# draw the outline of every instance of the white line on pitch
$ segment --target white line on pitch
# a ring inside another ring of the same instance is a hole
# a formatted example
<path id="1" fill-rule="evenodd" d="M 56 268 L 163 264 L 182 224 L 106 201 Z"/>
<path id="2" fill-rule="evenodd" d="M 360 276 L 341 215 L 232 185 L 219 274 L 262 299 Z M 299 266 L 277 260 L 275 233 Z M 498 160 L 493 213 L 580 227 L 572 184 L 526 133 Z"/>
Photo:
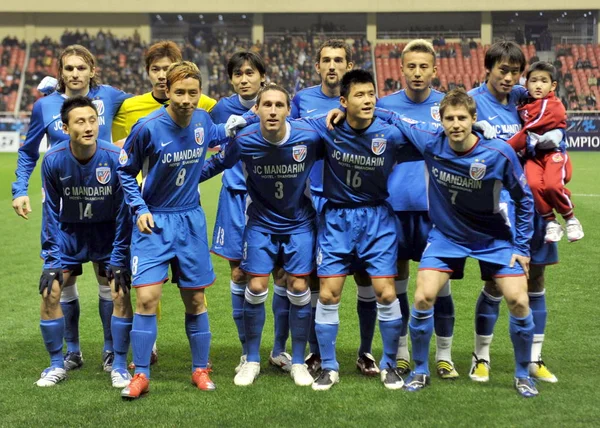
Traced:
<path id="1" fill-rule="evenodd" d="M 580 197 L 600 197 L 600 194 L 573 194 L 573 196 Z"/>

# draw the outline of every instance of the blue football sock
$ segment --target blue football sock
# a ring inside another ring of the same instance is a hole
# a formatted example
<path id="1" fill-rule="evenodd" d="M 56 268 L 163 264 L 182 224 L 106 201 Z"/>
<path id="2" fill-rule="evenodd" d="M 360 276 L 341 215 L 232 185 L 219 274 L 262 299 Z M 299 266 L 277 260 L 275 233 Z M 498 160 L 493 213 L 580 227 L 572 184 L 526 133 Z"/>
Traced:
<path id="1" fill-rule="evenodd" d="M 438 296 L 434 305 L 434 323 L 436 336 L 441 337 L 449 337 L 453 336 L 454 325 L 455 321 L 454 303 L 451 295 L 446 296 Z"/>
<path id="2" fill-rule="evenodd" d="M 135 313 L 133 319 L 132 329 L 130 333 L 131 345 L 133 356 L 133 362 L 136 366 L 135 373 L 143 373 L 150 379 L 150 362 L 152 349 L 157 337 L 157 319 L 156 314 L 146 315 Z"/>
<path id="3" fill-rule="evenodd" d="M 357 311 L 359 323 L 360 335 L 360 346 L 358 352 L 359 356 L 366 353 L 371 353 L 372 344 L 374 336 L 375 328 L 377 321 L 377 304 L 373 291 L 373 299 L 366 300 L 360 295 L 361 289 L 366 287 L 359 287 L 359 293 L 357 301 Z"/>
<path id="4" fill-rule="evenodd" d="M 60 303 L 64 318 L 65 329 L 64 334 L 64 338 L 67 345 L 67 352 L 80 352 L 79 337 L 79 325 L 80 309 L 79 298 L 74 300 Z"/>
<path id="5" fill-rule="evenodd" d="M 534 330 L 534 334 L 539 335 L 537 334 L 543 335 L 545 331 L 547 316 L 547 310 L 545 294 L 545 290 L 539 292 L 532 292 L 528 293 L 529 297 L 529 304 L 533 318 L 533 321 L 535 326 Z"/>
<path id="6" fill-rule="evenodd" d="M 99 313 L 101 320 L 103 328 L 104 338 L 104 346 L 103 351 L 113 352 L 113 341 L 111 329 L 111 319 L 113 311 L 113 304 L 112 300 L 107 300 L 99 297 Z"/>
<path id="7" fill-rule="evenodd" d="M 429 347 L 434 328 L 433 313 L 433 308 L 428 310 L 420 311 L 413 307 L 409 326 L 412 345 L 413 360 L 415 361 L 415 372 L 421 374 L 430 374 L 428 363 Z"/>
<path id="8" fill-rule="evenodd" d="M 316 328 L 315 322 L 316 318 L 316 311 L 317 303 L 319 295 L 319 291 L 311 291 L 311 325 L 308 338 L 309 348 L 310 352 L 318 356 L 320 355 L 319 346 L 318 342 L 315 328 Z"/>
<path id="9" fill-rule="evenodd" d="M 210 348 L 210 344 L 212 335 L 209 329 L 209 320 L 207 311 L 200 314 L 185 314 L 185 326 L 186 332 L 190 345 L 192 357 L 192 372 L 199 368 L 205 369 L 207 367 Z"/>
<path id="10" fill-rule="evenodd" d="M 398 348 L 398 342 L 403 322 L 398 301 L 394 300 L 392 303 L 386 305 L 377 303 L 379 326 L 383 344 L 383 354 L 380 363 L 380 369 L 396 368 L 396 356 Z"/>
<path id="11" fill-rule="evenodd" d="M 127 357 L 130 341 L 130 333 L 132 328 L 133 318 L 126 318 L 118 317 L 113 315 L 111 321 L 111 328 L 113 339 L 114 356 L 113 369 L 127 369 Z"/>
<path id="12" fill-rule="evenodd" d="M 502 299 L 501 297 L 495 298 L 482 290 L 476 305 L 475 318 L 475 330 L 476 334 L 486 336 L 492 335 L 499 315 L 499 306 Z"/>
<path id="13" fill-rule="evenodd" d="M 339 365 L 336 359 L 336 350 L 335 345 L 339 327 L 339 304 L 325 305 L 318 301 L 316 311 L 316 332 L 319 344 L 319 348 L 322 361 L 320 366 L 324 369 L 339 371 Z"/>
<path id="14" fill-rule="evenodd" d="M 408 331 L 408 321 L 410 318 L 410 309 L 408 297 L 407 293 L 396 294 L 399 304 L 402 317 L 405 321 L 402 325 L 400 336 L 406 336 Z"/>
<path id="15" fill-rule="evenodd" d="M 244 311 L 244 324 L 247 348 L 247 361 L 252 362 L 260 362 L 260 354 L 259 354 L 262 335 L 265 322 L 265 300 L 267 299 L 268 291 L 260 294 L 254 294 L 247 288 L 245 292 Z"/>
<path id="16" fill-rule="evenodd" d="M 290 303 L 287 294 L 287 289 L 283 286 L 274 285 L 274 292 L 272 302 L 272 309 L 274 317 L 274 343 L 272 353 L 275 357 L 286 350 L 286 343 L 289 335 L 290 323 Z"/>
<path id="17" fill-rule="evenodd" d="M 230 281 L 232 311 L 233 319 L 237 329 L 239 339 L 242 346 L 242 354 L 247 355 L 247 350 L 244 326 L 244 315 L 243 310 L 245 289 L 247 284 L 237 284 L 232 281 Z"/>
<path id="18" fill-rule="evenodd" d="M 310 292 L 308 289 L 306 292 L 298 294 L 287 292 L 289 297 L 288 301 L 293 302 L 290 306 L 289 317 L 289 325 L 291 326 L 292 346 L 292 364 L 303 364 L 307 341 L 311 323 L 311 316 L 312 310 L 310 302 Z"/>
<path id="19" fill-rule="evenodd" d="M 64 362 L 62 353 L 63 343 L 63 338 L 65 331 L 65 321 L 64 317 L 51 320 L 40 320 L 40 327 L 45 346 L 50 356 L 51 367 L 58 368 L 64 368 Z"/>
<path id="20" fill-rule="evenodd" d="M 515 372 L 515 377 L 529 377 L 528 366 L 531 360 L 531 351 L 534 327 L 533 318 L 531 311 L 525 318 L 517 318 L 511 314 L 509 320 L 509 329 L 511 340 L 513 344 L 516 365 Z"/>

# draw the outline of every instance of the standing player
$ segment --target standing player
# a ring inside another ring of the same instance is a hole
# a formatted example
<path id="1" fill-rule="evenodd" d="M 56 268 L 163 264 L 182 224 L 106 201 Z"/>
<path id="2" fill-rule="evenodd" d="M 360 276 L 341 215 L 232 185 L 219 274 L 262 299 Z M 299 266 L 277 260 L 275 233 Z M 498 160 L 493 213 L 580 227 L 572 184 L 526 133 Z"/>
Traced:
<path id="1" fill-rule="evenodd" d="M 183 61 L 171 65 L 167 71 L 166 80 L 169 104 L 139 121 L 134 127 L 121 152 L 119 174 L 124 189 L 126 201 L 133 211 L 137 226 L 133 231 L 131 250 L 131 266 L 137 298 L 131 337 L 135 374 L 130 384 L 121 393 L 122 397 L 134 399 L 149 391 L 150 357 L 157 333 L 156 310 L 162 291 L 162 284 L 167 281 L 169 264 L 173 272 L 173 282 L 178 284 L 185 307 L 185 324 L 192 355 L 192 381 L 200 390 L 215 390 L 207 368 L 211 336 L 207 312 L 204 302 L 204 289 L 212 284 L 215 278 L 209 253 L 204 212 L 199 203 L 198 185 L 207 148 L 227 140 L 222 127 L 215 126 L 207 112 L 196 108 L 201 95 L 201 74 L 192 62 Z M 135 178 L 143 167 L 144 183 L 141 191 Z"/>
<path id="2" fill-rule="evenodd" d="M 485 54 L 484 63 L 487 74 L 487 81 L 469 92 L 476 102 L 478 119 L 487 121 L 495 127 L 499 138 L 506 141 L 521 129 L 521 122 L 517 109 L 518 104 L 525 96 L 526 90 L 517 84 L 526 64 L 525 56 L 518 45 L 511 41 L 502 41 L 492 45 Z M 541 357 L 547 314 L 545 295 L 545 265 L 558 263 L 558 249 L 556 243 L 548 243 L 544 241 L 545 223 L 537 214 L 534 218 L 534 233 L 531 243 L 531 268 L 528 279 L 529 302 L 533 316 L 535 327 L 531 357 L 530 374 L 538 380 L 557 383 L 557 378 L 548 370 Z M 489 381 L 490 359 L 490 346 L 492 341 L 494 327 L 499 315 L 499 307 L 502 297 L 501 293 L 492 281 L 486 281 L 476 306 L 475 321 L 475 347 L 470 374 L 472 380 L 482 382 Z M 510 205 L 505 205 L 504 210 L 510 211 Z M 513 217 L 507 213 L 507 217 Z"/>
<path id="3" fill-rule="evenodd" d="M 113 364 L 112 383 L 114 387 L 124 387 L 129 383 L 130 376 L 125 367 L 131 324 L 131 305 L 127 291 L 130 286 L 128 271 L 128 252 L 131 233 L 131 220 L 128 209 L 123 200 L 123 194 L 116 172 L 119 154 L 118 149 L 107 141 L 98 140 L 99 118 L 95 104 L 88 97 L 76 96 L 65 100 L 60 111 L 63 128 L 69 139 L 52 147 L 42 161 L 43 205 L 42 250 L 44 269 L 40 281 L 40 293 L 42 297 L 40 329 L 51 360 L 51 366 L 44 371 L 36 384 L 43 387 L 53 386 L 67 377 L 62 354 L 65 320 L 59 301 L 61 284 L 82 273 L 82 263 L 94 261 L 98 283 L 108 286 L 107 272 L 113 286 L 115 301 L 112 323 L 112 333 L 117 356 Z"/>
<path id="4" fill-rule="evenodd" d="M 388 186 L 390 193 L 388 200 L 399 219 L 398 275 L 395 281 L 396 294 L 399 301 L 403 318 L 408 319 L 410 315 L 407 293 L 409 278 L 409 260 L 419 261 L 426 245 L 431 225 L 428 212 L 425 163 L 420 161 L 406 164 L 401 163 L 396 166 L 390 176 Z M 442 93 L 431 88 L 431 82 L 437 71 L 435 52 L 430 42 L 421 39 L 408 42 L 402 53 L 402 71 L 406 79 L 407 88 L 378 100 L 377 106 L 435 126 L 440 126 L 439 106 L 443 97 Z M 436 370 L 441 379 L 453 379 L 459 376 L 452 360 L 451 352 L 454 324 L 454 308 L 449 280 L 440 291 L 436 299 L 434 315 L 436 338 Z M 404 322 L 399 342 L 397 365 L 402 375 L 410 373 L 407 333 L 408 325 Z"/>
<path id="5" fill-rule="evenodd" d="M 244 229 L 241 268 L 249 277 L 242 309 L 247 358 L 233 380 L 236 385 L 245 386 L 252 384 L 260 372 L 260 345 L 265 319 L 264 303 L 267 299 L 269 275 L 277 264 L 281 265 L 286 273 L 287 287 L 285 299 L 291 303 L 289 313 L 292 341 L 291 376 L 299 387 L 312 385 L 313 379 L 304 363 L 304 354 L 311 321 L 310 291 L 308 287 L 309 275 L 314 269 L 315 229 L 315 211 L 308 193 L 308 182 L 310 171 L 321 151 L 321 138 L 318 133 L 299 121 L 286 122 L 290 109 L 290 98 L 288 93 L 279 85 L 269 85 L 259 92 L 257 100 L 257 114 L 261 123 L 249 126 L 227 146 L 223 161 L 221 155 L 212 157 L 205 166 L 204 178 L 215 175 L 219 170 L 213 167 L 220 163 L 229 168 L 239 165 L 242 169 L 248 194 L 246 215 L 248 219 Z"/>
<path id="6" fill-rule="evenodd" d="M 61 141 L 68 139 L 63 130 L 60 111 L 65 99 L 79 95 L 86 96 L 91 99 L 98 110 L 99 139 L 111 142 L 111 125 L 114 116 L 123 102 L 132 96 L 107 85 L 100 85 L 96 73 L 94 56 L 84 46 L 72 45 L 64 49 L 58 58 L 58 86 L 56 92 L 40 99 L 34 104 L 29 129 L 24 144 L 19 148 L 16 175 L 17 179 L 12 186 L 13 201 L 12 205 L 18 215 L 26 219 L 31 211 L 29 199 L 27 192 L 29 179 L 39 158 L 39 146 L 45 134 L 47 138 L 47 145 L 51 147 Z M 83 363 L 79 342 L 79 318 L 80 312 L 77 288 L 74 275 L 71 280 L 65 282 L 60 299 L 65 319 L 65 339 L 67 346 L 67 352 L 65 356 L 65 368 L 69 370 L 81 367 Z M 114 354 L 110 327 L 113 308 L 110 287 L 106 284 L 99 284 L 99 310 L 104 332 L 104 350 L 102 358 L 104 371 L 111 371 Z"/>
<path id="7" fill-rule="evenodd" d="M 342 40 L 331 39 L 322 44 L 318 50 L 315 67 L 321 78 L 321 84 L 299 91 L 292 100 L 292 106 L 291 117 L 296 118 L 313 116 L 326 113 L 339 106 L 340 86 L 343 76 L 353 67 L 351 47 Z M 374 292 L 367 279 L 357 275 L 358 291 L 357 310 L 360 328 L 361 344 L 358 353 L 357 366 L 363 374 L 371 376 L 379 373 L 375 360 L 371 354 L 371 348 L 377 316 L 376 300 Z M 313 321 L 309 338 L 310 352 L 306 361 L 312 374 L 316 374 L 320 368 L 320 353 L 314 329 L 315 325 L 314 321 L 319 292 L 317 278 L 313 278 L 312 292 Z M 326 200 L 323 196 L 323 161 L 317 161 L 311 173 L 311 194 L 318 213 L 320 213 Z"/>
<path id="8" fill-rule="evenodd" d="M 528 373 L 533 329 L 533 317 L 529 309 L 526 291 L 526 277 L 529 266 L 529 242 L 533 233 L 532 221 L 533 199 L 515 152 L 501 140 L 482 141 L 471 129 L 477 118 L 475 102 L 462 89 L 450 91 L 441 102 L 440 109 L 443 129 L 408 124 L 405 120 L 394 120 L 398 127 L 423 155 L 431 178 L 429 182 L 430 214 L 434 227 L 430 233 L 427 246 L 420 263 L 414 305 L 410 321 L 410 328 L 415 370 L 406 380 L 405 390 L 415 392 L 429 385 L 429 370 L 428 366 L 429 344 L 434 327 L 433 304 L 438 292 L 451 277 L 458 279 L 463 277 L 464 264 L 467 256 L 479 260 L 482 278 L 494 281 L 506 300 L 510 313 L 510 333 L 516 359 L 515 388 L 523 397 L 532 397 L 539 394 Z M 514 233 L 498 205 L 500 188 L 499 181 L 508 192 L 515 204 L 515 218 Z"/>

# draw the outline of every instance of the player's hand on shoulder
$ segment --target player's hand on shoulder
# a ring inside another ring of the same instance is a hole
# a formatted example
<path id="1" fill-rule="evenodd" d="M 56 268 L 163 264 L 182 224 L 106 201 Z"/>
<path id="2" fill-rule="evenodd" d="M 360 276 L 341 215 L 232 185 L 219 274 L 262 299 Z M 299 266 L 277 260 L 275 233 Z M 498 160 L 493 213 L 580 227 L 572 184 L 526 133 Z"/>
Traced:
<path id="1" fill-rule="evenodd" d="M 15 210 L 17 215 L 27 220 L 28 220 L 28 214 L 32 212 L 29 198 L 26 194 L 25 196 L 21 196 L 13 199 L 12 204 L 13 209 Z"/>
<path id="2" fill-rule="evenodd" d="M 109 265 L 106 272 L 107 277 L 110 281 L 114 281 L 114 289 L 117 294 L 121 288 L 124 294 L 127 294 L 131 288 L 131 273 L 128 268 L 119 266 Z"/>
<path id="3" fill-rule="evenodd" d="M 517 261 L 521 266 L 527 278 L 529 278 L 529 273 L 530 257 L 514 253 L 516 254 L 513 254 L 509 265 L 512 269 L 514 266 Z"/>
<path id="4" fill-rule="evenodd" d="M 139 214 L 136 224 L 140 232 L 146 234 L 152 234 L 152 228 L 154 228 L 154 222 L 153 217 L 151 213 L 145 213 L 140 215 Z"/>
<path id="5" fill-rule="evenodd" d="M 39 292 L 43 297 L 47 297 L 51 294 L 54 281 L 58 281 L 59 285 L 62 285 L 63 281 L 63 273 L 62 268 L 49 268 L 43 270 L 39 283 Z M 46 295 L 44 292 L 46 289 Z"/>
<path id="6" fill-rule="evenodd" d="M 49 76 L 45 76 L 41 81 L 37 87 L 37 90 L 41 92 L 45 96 L 52 94 L 56 89 L 58 82 L 56 78 Z"/>
<path id="7" fill-rule="evenodd" d="M 247 126 L 247 122 L 242 116 L 236 115 L 231 115 L 228 119 L 225 125 L 225 129 L 227 137 L 233 138 L 236 134 L 238 130 Z"/>
<path id="8" fill-rule="evenodd" d="M 480 120 L 482 121 L 478 121 L 473 124 L 473 129 L 477 131 L 479 131 L 483 133 L 485 139 L 493 139 L 497 138 L 496 127 L 492 125 L 488 122 L 485 120 Z"/>
<path id="9" fill-rule="evenodd" d="M 336 108 L 334 109 L 333 109 L 328 112 L 326 120 L 327 126 L 329 130 L 333 130 L 335 126 L 341 123 L 345 118 L 345 112 L 340 109 Z"/>

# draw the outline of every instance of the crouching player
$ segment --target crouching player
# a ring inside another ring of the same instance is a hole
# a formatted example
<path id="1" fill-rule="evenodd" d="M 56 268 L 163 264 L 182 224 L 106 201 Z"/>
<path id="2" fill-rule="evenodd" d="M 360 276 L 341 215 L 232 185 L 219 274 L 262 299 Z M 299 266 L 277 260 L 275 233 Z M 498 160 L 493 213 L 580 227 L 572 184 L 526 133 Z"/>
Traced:
<path id="1" fill-rule="evenodd" d="M 475 101 L 462 90 L 454 90 L 447 93 L 440 105 L 443 131 L 398 119 L 394 120 L 397 126 L 424 156 L 430 178 L 429 182 L 430 214 L 434 227 L 430 233 L 427 246 L 420 262 L 413 308 L 409 325 L 415 363 L 415 369 L 405 381 L 406 391 L 418 391 L 429 384 L 429 369 L 428 365 L 429 345 L 434 328 L 433 307 L 438 292 L 448 279 L 462 279 L 466 257 L 479 259 L 482 279 L 494 281 L 506 299 L 510 314 L 510 335 L 513 343 L 516 365 L 514 386 L 523 397 L 535 397 L 538 392 L 528 373 L 534 325 L 527 294 L 527 278 L 529 266 L 529 242 L 533 233 L 533 198 L 518 160 L 510 146 L 500 140 L 482 140 L 471 131 L 476 118 Z M 501 187 L 506 188 L 515 204 L 515 237 L 498 205 Z"/>
<path id="2" fill-rule="evenodd" d="M 162 286 L 168 279 L 168 269 L 171 264 L 174 283 L 178 284 L 185 307 L 185 326 L 192 354 L 192 381 L 200 390 L 215 390 L 207 368 L 211 337 L 208 316 L 204 302 L 204 289 L 212 284 L 215 278 L 209 253 L 205 216 L 199 202 L 198 186 L 207 148 L 228 140 L 223 126 L 216 126 L 205 111 L 196 108 L 201 94 L 201 76 L 197 66 L 190 62 L 184 61 L 171 64 L 167 72 L 167 93 L 170 103 L 138 121 L 126 141 L 120 156 L 119 176 L 123 186 L 126 201 L 133 211 L 137 226 L 132 233 L 131 256 L 132 283 L 136 290 L 136 306 L 131 333 L 131 341 L 135 374 L 130 384 L 121 392 L 124 398 L 138 398 L 149 390 L 150 360 L 153 345 L 157 335 L 156 309 L 161 296 Z M 141 191 L 135 178 L 143 167 L 144 184 Z"/>
<path id="3" fill-rule="evenodd" d="M 241 269 L 251 277 L 245 290 L 245 300 L 243 304 L 243 325 L 247 350 L 247 358 L 234 378 L 234 383 L 239 386 L 251 385 L 260 373 L 260 344 L 265 321 L 265 303 L 267 299 L 269 276 L 276 265 L 282 266 L 287 275 L 287 297 L 290 302 L 289 319 L 292 341 L 292 354 L 291 377 L 298 386 L 311 386 L 313 379 L 303 361 L 311 322 L 311 295 L 308 285 L 309 276 L 314 269 L 315 227 L 315 210 L 308 192 L 310 170 L 321 153 L 321 136 L 307 124 L 298 121 L 286 122 L 290 112 L 290 97 L 286 90 L 276 84 L 262 88 L 257 97 L 257 114 L 261 123 L 249 126 L 232 141 L 221 154 L 208 160 L 204 167 L 203 180 L 213 176 L 225 167 L 232 168 L 240 161 L 245 176 L 248 195 L 246 215 L 247 221 L 243 237 Z"/>
<path id="4" fill-rule="evenodd" d="M 99 283 L 107 286 L 110 278 L 114 303 L 112 321 L 112 332 L 115 355 L 111 374 L 113 387 L 125 387 L 129 382 L 130 376 L 126 369 L 126 361 L 131 325 L 131 305 L 127 291 L 130 287 L 128 253 L 131 231 L 131 220 L 128 207 L 124 204 L 122 191 L 116 172 L 118 166 L 119 150 L 107 141 L 97 140 L 99 130 L 97 109 L 91 100 L 82 96 L 75 96 L 64 101 L 60 112 L 64 132 L 68 134 L 69 140 L 53 146 L 44 157 L 42 165 L 43 199 L 42 251 L 44 269 L 40 281 L 40 293 L 42 297 L 40 325 L 43 339 L 51 359 L 51 366 L 43 371 L 37 385 L 43 387 L 52 386 L 66 378 L 62 350 L 65 331 L 65 321 L 60 302 L 61 286 L 82 273 L 82 264 L 91 260 L 99 266 L 95 273 Z"/>

